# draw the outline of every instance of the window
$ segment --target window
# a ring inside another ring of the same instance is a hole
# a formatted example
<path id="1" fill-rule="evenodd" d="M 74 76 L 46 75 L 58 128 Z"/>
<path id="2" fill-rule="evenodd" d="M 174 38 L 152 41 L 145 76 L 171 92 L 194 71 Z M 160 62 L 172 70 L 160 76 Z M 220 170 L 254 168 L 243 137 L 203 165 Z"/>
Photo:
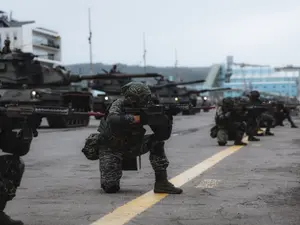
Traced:
<path id="1" fill-rule="evenodd" d="M 0 72 L 6 72 L 7 70 L 6 64 L 4 63 L 0 63 Z"/>
<path id="2" fill-rule="evenodd" d="M 48 53 L 48 59 L 53 60 L 54 60 L 54 54 Z"/>

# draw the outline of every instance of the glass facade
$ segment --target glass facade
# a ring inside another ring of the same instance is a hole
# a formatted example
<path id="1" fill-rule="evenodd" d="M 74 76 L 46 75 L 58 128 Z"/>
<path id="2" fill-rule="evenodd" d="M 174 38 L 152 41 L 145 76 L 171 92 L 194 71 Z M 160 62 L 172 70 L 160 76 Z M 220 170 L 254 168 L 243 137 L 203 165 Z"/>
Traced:
<path id="1" fill-rule="evenodd" d="M 242 89 L 244 90 L 249 89 L 272 93 L 277 94 L 284 96 L 298 97 L 299 93 L 299 71 L 275 71 L 275 69 L 268 67 L 261 68 L 257 67 L 243 67 L 245 68 L 237 67 L 232 67 L 232 74 L 229 82 L 222 82 L 222 87 L 229 87 L 235 89 Z M 241 92 L 226 92 L 224 96 L 239 96 Z M 222 68 L 222 77 L 225 78 L 225 73 L 226 69 L 224 65 Z"/>

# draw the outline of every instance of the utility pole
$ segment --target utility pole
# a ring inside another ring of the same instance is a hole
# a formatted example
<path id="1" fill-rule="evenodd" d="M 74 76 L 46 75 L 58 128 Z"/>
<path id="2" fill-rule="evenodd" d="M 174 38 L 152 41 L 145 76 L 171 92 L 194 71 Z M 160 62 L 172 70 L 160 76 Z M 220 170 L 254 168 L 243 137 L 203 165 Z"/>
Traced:
<path id="1" fill-rule="evenodd" d="M 143 36 L 143 55 L 144 67 L 144 71 L 146 74 L 146 52 L 147 54 L 146 48 L 145 33 L 144 31 Z"/>
<path id="2" fill-rule="evenodd" d="M 88 37 L 89 45 L 90 61 L 90 74 L 93 74 L 93 70 L 92 55 L 92 38 L 91 23 L 91 14 L 90 7 L 88 11 L 89 17 L 89 39 Z"/>

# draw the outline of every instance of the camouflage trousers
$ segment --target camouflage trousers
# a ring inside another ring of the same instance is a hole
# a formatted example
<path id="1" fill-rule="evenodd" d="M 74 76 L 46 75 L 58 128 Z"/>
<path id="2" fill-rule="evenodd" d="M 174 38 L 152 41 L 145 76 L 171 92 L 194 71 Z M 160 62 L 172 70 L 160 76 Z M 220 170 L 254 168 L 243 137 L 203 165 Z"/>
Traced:
<path id="1" fill-rule="evenodd" d="M 286 114 L 282 112 L 276 112 L 275 115 L 275 126 L 282 125 L 283 125 L 283 121 L 286 119 L 288 120 L 291 125 L 292 126 L 296 126 L 290 115 L 290 113 L 286 113 Z"/>
<path id="2" fill-rule="evenodd" d="M 247 118 L 247 126 L 246 133 L 249 137 L 253 137 L 257 135 L 257 131 L 259 127 L 259 118 L 257 117 L 249 117 L 251 118 Z"/>
<path id="3" fill-rule="evenodd" d="M 105 189 L 106 188 L 115 187 L 120 185 L 120 180 L 122 176 L 122 161 L 126 156 L 128 149 L 112 149 L 109 148 L 105 149 L 101 149 L 99 152 L 99 165 L 101 177 L 101 187 Z M 141 148 L 139 152 L 141 155 L 150 152 L 150 156 L 149 157 L 151 165 L 155 172 L 165 171 L 169 164 L 169 162 L 165 154 L 164 141 L 156 141 L 153 134 L 149 135 L 145 135 L 142 142 Z M 130 154 L 130 156 L 138 156 L 138 154 L 134 155 Z"/>
<path id="4" fill-rule="evenodd" d="M 23 160 L 17 156 L 11 155 L 3 155 L 1 156 L 0 157 L 0 211 L 3 211 L 6 205 L 7 201 L 11 200 L 15 197 L 17 188 L 19 187 L 21 182 L 25 167 Z"/>
<path id="5" fill-rule="evenodd" d="M 225 145 L 228 141 L 229 140 L 233 140 L 236 142 L 241 142 L 245 132 L 246 126 L 244 123 L 240 122 L 237 122 L 233 124 L 229 127 L 224 127 L 222 126 L 218 127 L 217 138 L 218 143 L 221 145 Z"/>
<path id="6" fill-rule="evenodd" d="M 275 120 L 273 116 L 269 113 L 263 113 L 260 118 L 260 123 L 261 127 L 264 126 L 266 127 L 266 132 L 269 132 L 272 127 L 275 123 Z"/>

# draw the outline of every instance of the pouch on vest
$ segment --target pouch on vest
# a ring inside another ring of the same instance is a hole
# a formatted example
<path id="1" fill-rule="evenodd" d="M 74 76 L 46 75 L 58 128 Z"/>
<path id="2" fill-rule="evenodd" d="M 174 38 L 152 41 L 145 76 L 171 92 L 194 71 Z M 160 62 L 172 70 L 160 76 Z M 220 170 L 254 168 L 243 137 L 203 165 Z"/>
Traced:
<path id="1" fill-rule="evenodd" d="M 210 133 L 211 138 L 216 138 L 217 136 L 218 130 L 218 126 L 215 126 L 211 128 Z"/>
<path id="2" fill-rule="evenodd" d="M 124 157 L 122 161 L 122 170 L 125 171 L 136 171 L 138 170 L 138 166 L 137 157 Z"/>
<path id="3" fill-rule="evenodd" d="M 86 140 L 85 144 L 82 150 L 82 152 L 88 160 L 98 160 L 99 158 L 99 149 L 100 133 L 91 133 Z"/>

